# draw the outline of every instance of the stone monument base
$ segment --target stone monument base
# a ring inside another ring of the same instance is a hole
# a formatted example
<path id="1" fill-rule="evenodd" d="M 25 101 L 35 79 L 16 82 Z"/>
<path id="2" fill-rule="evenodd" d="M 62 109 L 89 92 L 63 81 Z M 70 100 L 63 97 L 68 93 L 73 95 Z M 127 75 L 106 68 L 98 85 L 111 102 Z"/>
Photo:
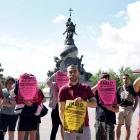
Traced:
<path id="1" fill-rule="evenodd" d="M 78 82 L 84 83 L 90 86 L 91 89 L 93 86 L 93 82 L 91 81 L 85 81 L 85 75 L 79 75 L 78 80 L 80 81 Z"/>

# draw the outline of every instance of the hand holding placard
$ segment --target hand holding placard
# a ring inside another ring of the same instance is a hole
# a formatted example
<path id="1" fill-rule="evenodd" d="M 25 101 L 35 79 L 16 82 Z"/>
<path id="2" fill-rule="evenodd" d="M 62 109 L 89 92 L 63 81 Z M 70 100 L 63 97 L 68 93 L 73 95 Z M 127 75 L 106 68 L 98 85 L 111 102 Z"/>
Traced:
<path id="1" fill-rule="evenodd" d="M 101 80 L 103 81 L 98 81 L 98 88 L 99 98 L 101 102 L 102 105 L 105 106 L 115 106 L 117 105 L 117 101 L 116 88 L 116 81 L 114 80 Z"/>
<path id="2" fill-rule="evenodd" d="M 67 73 L 65 72 L 57 72 L 56 75 L 56 82 L 59 89 L 61 88 L 59 87 L 61 87 L 68 83 L 69 81 L 68 76 L 67 78 Z"/>
<path id="3" fill-rule="evenodd" d="M 36 77 L 27 75 L 28 74 L 22 74 L 24 75 L 20 75 L 19 82 L 19 91 L 18 102 L 23 102 L 24 104 L 24 101 L 37 102 L 38 100 L 37 84 L 37 82 Z"/>

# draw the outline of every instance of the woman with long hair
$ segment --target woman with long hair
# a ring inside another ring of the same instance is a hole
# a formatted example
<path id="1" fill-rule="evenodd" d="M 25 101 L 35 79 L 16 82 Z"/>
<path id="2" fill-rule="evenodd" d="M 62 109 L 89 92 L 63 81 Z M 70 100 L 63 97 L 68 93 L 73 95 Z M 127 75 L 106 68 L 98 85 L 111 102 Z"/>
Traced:
<path id="1" fill-rule="evenodd" d="M 1 91 L 3 91 L 4 97 L 2 100 L 1 113 L 1 122 L 3 130 L 4 135 L 4 137 L 7 131 L 8 128 L 8 136 L 9 136 L 8 140 L 14 140 L 14 135 L 16 124 L 18 117 L 15 112 L 14 113 L 16 103 L 14 98 L 10 96 L 10 90 L 11 86 L 15 83 L 15 79 L 13 77 L 9 76 L 8 76 L 5 81 L 5 88 Z"/>
<path id="2" fill-rule="evenodd" d="M 15 110 L 15 111 L 19 116 L 18 125 L 17 130 L 18 128 L 18 140 L 23 140 L 26 131 L 29 131 L 29 140 L 35 140 L 36 136 L 38 121 L 38 117 L 43 109 L 41 94 L 41 92 L 36 88 L 35 93 L 36 91 L 37 96 L 33 96 L 37 98 L 36 102 L 32 103 L 34 102 L 28 100 L 28 101 L 23 99 L 23 100 L 21 103 L 20 101 L 22 97 L 21 96 L 22 92 L 21 89 L 30 89 L 28 86 L 34 85 L 33 81 L 27 84 L 28 83 L 20 83 L 20 79 L 14 83 L 16 84 L 14 86 L 13 84 L 11 91 L 10 90 L 10 95 L 15 98 L 17 104 Z M 31 74 L 26 73 L 22 75 L 24 77 L 30 81 L 30 79 L 34 79 L 35 82 L 37 82 L 35 76 Z M 27 93 L 25 93 L 23 94 L 28 94 L 28 91 Z M 22 87 L 19 86 L 22 85 Z M 24 81 L 23 78 L 22 80 Z M 31 91 L 32 93 L 32 88 Z M 26 86 L 24 86 L 25 84 Z M 30 92 L 29 93 L 30 94 L 31 94 Z"/>

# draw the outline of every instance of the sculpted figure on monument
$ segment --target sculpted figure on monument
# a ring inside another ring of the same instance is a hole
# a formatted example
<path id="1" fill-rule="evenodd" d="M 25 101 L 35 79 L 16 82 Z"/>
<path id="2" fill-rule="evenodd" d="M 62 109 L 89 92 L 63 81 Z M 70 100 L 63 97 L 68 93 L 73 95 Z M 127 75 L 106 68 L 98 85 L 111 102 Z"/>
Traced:
<path id="1" fill-rule="evenodd" d="M 80 74 L 83 75 L 86 73 L 85 69 L 84 68 L 84 64 L 81 64 L 80 70 Z"/>
<path id="2" fill-rule="evenodd" d="M 74 25 L 72 21 L 71 23 L 71 18 L 68 18 L 68 21 L 66 23 L 66 30 L 63 34 L 63 35 L 67 32 L 66 40 L 65 41 L 65 45 L 73 45 L 74 44 L 73 35 L 74 34 L 76 34 L 77 35 L 75 31 L 76 24 Z"/>
<path id="3" fill-rule="evenodd" d="M 62 61 L 62 57 L 61 60 L 57 57 L 55 55 L 54 60 L 56 63 L 56 68 L 59 69 L 61 61 Z"/>
<path id="4" fill-rule="evenodd" d="M 88 72 L 86 72 L 85 75 L 85 81 L 90 81 L 90 76 L 91 78 L 92 74 Z"/>

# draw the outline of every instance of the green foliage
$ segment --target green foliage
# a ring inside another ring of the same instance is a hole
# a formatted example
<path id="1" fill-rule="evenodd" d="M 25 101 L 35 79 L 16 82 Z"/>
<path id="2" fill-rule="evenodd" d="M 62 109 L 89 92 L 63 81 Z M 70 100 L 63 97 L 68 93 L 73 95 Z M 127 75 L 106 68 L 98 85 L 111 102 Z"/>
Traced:
<path id="1" fill-rule="evenodd" d="M 1 68 L 1 67 L 2 66 L 0 62 L 0 77 L 2 84 L 4 84 L 4 79 L 5 79 L 3 74 L 1 72 L 5 71 L 3 70 L 5 69 Z"/>
<path id="2" fill-rule="evenodd" d="M 123 85 L 123 79 L 122 79 L 124 74 L 129 74 L 130 78 L 130 84 L 133 85 L 133 83 L 139 76 L 140 78 L 140 74 L 136 74 L 132 73 L 132 69 L 131 71 L 130 67 L 126 67 L 125 69 L 123 65 L 120 69 L 117 70 L 119 70 L 119 74 L 115 74 L 117 73 L 115 72 L 111 69 L 110 69 L 106 72 L 109 73 L 110 77 L 110 80 L 115 80 L 116 82 L 116 87 L 121 86 L 119 85 Z M 103 72 L 105 72 L 100 69 L 97 73 L 93 74 L 90 79 L 93 83 L 93 86 L 95 86 L 99 80 L 99 75 Z"/>
<path id="3" fill-rule="evenodd" d="M 115 80 L 116 82 L 116 87 L 120 86 L 121 85 L 120 82 L 120 76 L 119 78 L 118 74 L 116 74 L 112 69 L 108 69 L 110 70 L 106 73 L 109 73 L 110 77 L 110 80 Z"/>
<path id="4" fill-rule="evenodd" d="M 45 84 L 43 84 L 37 87 L 40 89 L 44 89 L 45 88 Z"/>
<path id="5" fill-rule="evenodd" d="M 93 83 L 93 86 L 95 86 L 99 80 L 99 75 L 103 72 L 100 68 L 98 72 L 99 73 L 92 74 L 92 75 L 90 79 Z"/>
<path id="6" fill-rule="evenodd" d="M 130 78 L 130 83 L 132 86 L 134 82 L 139 76 L 140 78 L 140 74 L 136 74 L 132 73 L 132 69 L 131 71 L 130 67 L 125 67 L 127 68 L 121 67 L 121 69 L 119 69 L 119 71 L 120 75 L 119 73 L 120 80 L 120 84 L 123 85 L 123 79 L 122 79 L 124 74 L 128 74 Z"/>
<path id="7" fill-rule="evenodd" d="M 19 80 L 19 78 L 14 78 L 15 80 Z"/>
<path id="8" fill-rule="evenodd" d="M 1 66 L 1 62 L 0 65 L 0 72 L 3 72 L 5 70 L 1 68 L 2 64 Z M 0 73 L 0 78 L 3 78 L 3 74 Z"/>

